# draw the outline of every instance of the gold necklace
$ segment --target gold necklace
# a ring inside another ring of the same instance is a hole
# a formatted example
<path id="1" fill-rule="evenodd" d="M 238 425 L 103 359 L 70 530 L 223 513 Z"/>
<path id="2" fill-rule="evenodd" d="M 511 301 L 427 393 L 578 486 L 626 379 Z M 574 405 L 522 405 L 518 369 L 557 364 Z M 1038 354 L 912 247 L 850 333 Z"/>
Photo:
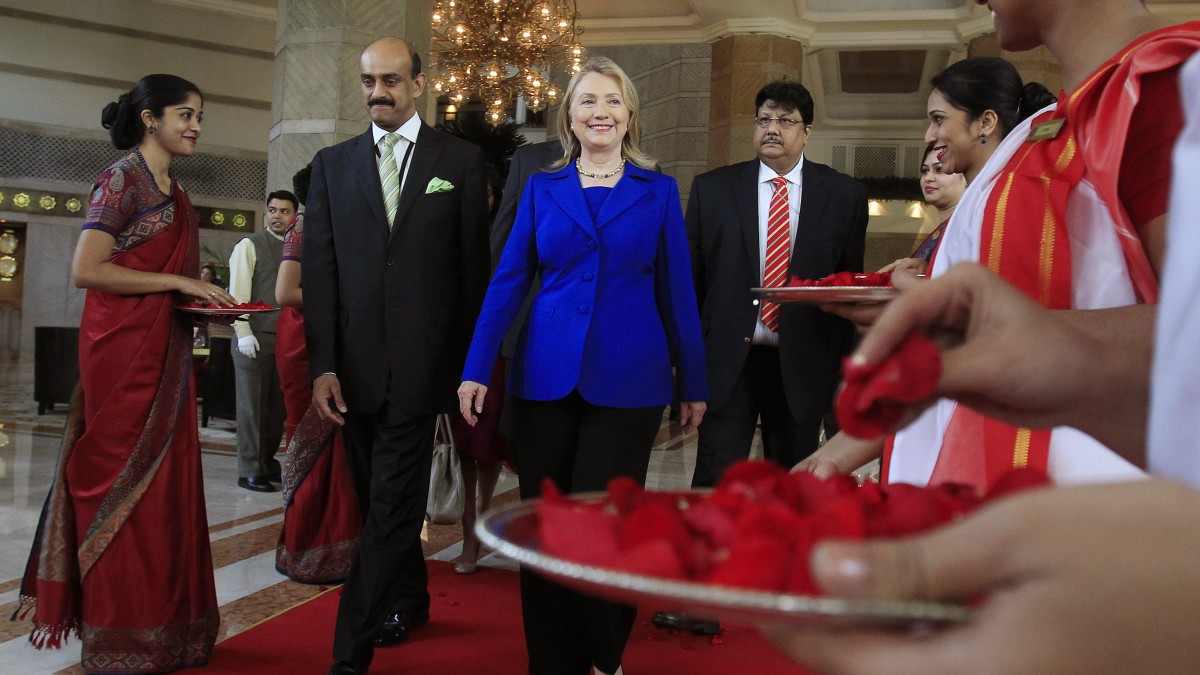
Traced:
<path id="1" fill-rule="evenodd" d="M 594 179 L 606 179 L 614 176 L 622 171 L 626 162 L 626 158 L 622 157 L 620 164 L 612 171 L 605 173 L 596 173 L 585 171 L 581 165 L 581 158 L 577 158 L 575 164 L 579 174 Z"/>

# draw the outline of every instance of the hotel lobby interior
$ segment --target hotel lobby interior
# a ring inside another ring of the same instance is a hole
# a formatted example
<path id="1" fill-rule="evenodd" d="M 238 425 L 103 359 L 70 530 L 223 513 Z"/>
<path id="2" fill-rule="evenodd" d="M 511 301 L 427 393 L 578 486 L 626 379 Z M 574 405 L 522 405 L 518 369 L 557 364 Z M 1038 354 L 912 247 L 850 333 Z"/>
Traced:
<path id="1" fill-rule="evenodd" d="M 236 242 L 263 227 L 266 193 L 291 186 L 291 178 L 318 150 L 360 134 L 368 126 L 357 85 L 358 53 L 374 37 L 401 34 L 428 53 L 433 0 L 0 0 L 0 298 L 0 615 L 13 615 L 33 534 L 53 475 L 77 364 L 73 352 L 85 293 L 70 284 L 68 273 L 92 177 L 119 157 L 99 123 L 100 110 L 148 72 L 169 72 L 192 79 L 205 92 L 204 127 L 196 155 L 176 163 L 201 216 L 201 261 L 225 265 Z M 1001 53 L 988 9 L 968 0 L 576 0 L 580 41 L 589 54 L 610 56 L 629 73 L 642 98 L 642 146 L 679 185 L 684 201 L 694 175 L 753 157 L 754 93 L 771 79 L 798 79 L 812 92 L 817 107 L 806 157 L 864 180 L 872 201 L 865 268 L 870 271 L 908 253 L 938 222 L 936 210 L 923 204 L 917 185 L 931 76 L 966 56 L 1001 55 L 1013 61 L 1024 78 L 1059 89 L 1058 66 L 1048 52 Z M 214 358 L 210 344 L 196 344 L 195 365 L 210 381 L 199 389 L 211 413 L 200 431 L 205 493 L 222 623 L 214 663 L 200 672 L 293 672 L 261 664 L 246 668 L 246 642 L 223 644 L 288 610 L 337 589 L 291 582 L 275 570 L 275 549 L 285 510 L 280 495 L 238 488 L 235 426 L 222 402 L 232 394 L 212 383 L 228 377 L 229 359 Z M 28 642 L 29 621 L 0 621 L 0 674 L 82 673 L 78 639 L 59 650 L 36 651 Z M 686 489 L 695 463 L 696 441 L 665 414 L 651 457 L 649 488 Z M 660 645 L 705 664 L 657 672 L 717 673 L 755 666 L 720 653 L 728 644 L 702 636 L 678 635 Z M 422 536 L 426 557 L 443 565 L 460 554 L 462 539 L 459 525 L 428 525 Z M 421 118 L 434 125 L 479 108 L 428 95 L 417 101 Z M 513 105 L 505 113 L 530 120 L 519 131 L 529 143 L 545 140 L 558 108 L 527 116 Z M 1146 0 L 1151 11 L 1176 22 L 1200 19 L 1200 2 Z M 513 660 L 490 658 L 475 664 L 473 673 L 523 673 L 523 645 L 513 644 Z M 497 490 L 497 505 L 517 501 L 517 477 L 506 469 Z M 513 561 L 491 552 L 480 561 L 483 572 L 516 570 Z M 434 588 L 435 620 L 461 603 Z M 646 645 L 659 639 L 643 610 L 636 633 Z M 452 652 L 458 643 L 439 633 L 423 648 Z M 469 672 L 431 666 L 418 671 L 382 665 L 371 672 Z M 333 616 L 310 626 L 322 641 L 331 639 Z M 299 671 L 325 672 L 328 653 Z M 778 654 L 768 654 L 771 669 L 754 672 L 785 672 Z M 632 656 L 624 670 L 631 675 L 647 672 Z M 746 630 L 725 640 L 759 638 Z"/>

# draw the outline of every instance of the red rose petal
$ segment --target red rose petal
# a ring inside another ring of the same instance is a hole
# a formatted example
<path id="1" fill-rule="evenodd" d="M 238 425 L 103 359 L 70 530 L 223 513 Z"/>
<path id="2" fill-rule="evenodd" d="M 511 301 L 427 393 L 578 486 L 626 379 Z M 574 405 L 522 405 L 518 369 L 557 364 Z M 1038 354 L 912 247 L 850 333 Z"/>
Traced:
<path id="1" fill-rule="evenodd" d="M 877 438 L 892 428 L 904 414 L 906 405 L 923 400 L 934 393 L 941 374 L 941 356 L 936 346 L 921 334 L 913 332 L 899 348 L 880 363 L 866 366 L 854 364 L 848 357 L 843 363 L 843 372 L 845 383 L 836 400 L 836 415 L 841 428 L 852 436 L 863 438 Z"/>
<path id="2" fill-rule="evenodd" d="M 543 552 L 589 565 L 668 579 L 689 579 L 731 587 L 819 595 L 808 566 L 812 547 L 822 540 L 908 535 L 952 522 L 989 499 L 1049 483 L 1044 473 L 1028 470 L 1015 471 L 1001 478 L 985 499 L 968 487 L 949 484 L 930 488 L 899 484 L 882 486 L 870 481 L 859 487 L 847 476 L 822 481 L 808 474 L 792 475 L 765 461 L 738 464 L 712 493 L 677 493 L 648 491 L 626 479 L 612 481 L 607 501 L 587 504 L 565 496 L 550 482 L 543 484 L 544 497 L 536 509 Z"/>
<path id="3" fill-rule="evenodd" d="M 882 503 L 869 510 L 867 522 L 867 536 L 894 537 L 917 533 L 949 522 L 967 511 L 967 507 L 956 498 L 943 491 L 904 484 L 887 485 L 885 498 Z"/>
<path id="4" fill-rule="evenodd" d="M 706 581 L 717 585 L 764 590 L 777 590 L 783 587 L 789 578 L 791 559 L 791 547 L 779 539 L 767 537 L 743 539 L 729 549 L 728 557 L 714 569 Z"/>
<path id="5" fill-rule="evenodd" d="M 682 560 L 677 550 L 669 543 L 665 541 L 647 541 L 629 550 L 623 551 L 614 564 L 615 568 L 634 574 L 681 580 L 687 578 Z"/>
<path id="6" fill-rule="evenodd" d="M 800 287 L 875 286 L 891 286 L 891 273 L 874 273 L 841 271 L 816 280 L 806 279 L 793 276 L 787 282 L 787 286 Z"/>
<path id="7" fill-rule="evenodd" d="M 629 477 L 622 476 L 609 481 L 608 490 L 610 500 L 621 513 L 629 513 L 640 503 L 645 493 L 645 488 Z"/>
<path id="8" fill-rule="evenodd" d="M 620 519 L 618 527 L 618 546 L 624 552 L 655 541 L 665 542 L 681 553 L 687 550 L 691 534 L 679 510 L 671 503 L 655 500 L 646 500 L 639 504 Z"/>

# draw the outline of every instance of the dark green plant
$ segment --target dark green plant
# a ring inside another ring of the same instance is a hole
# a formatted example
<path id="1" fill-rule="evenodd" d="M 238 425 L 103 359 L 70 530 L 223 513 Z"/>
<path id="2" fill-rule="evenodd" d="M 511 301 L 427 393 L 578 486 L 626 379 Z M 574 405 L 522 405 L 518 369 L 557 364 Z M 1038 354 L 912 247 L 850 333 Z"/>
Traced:
<path id="1" fill-rule="evenodd" d="M 526 144 L 526 139 L 519 131 L 520 125 L 513 122 L 505 122 L 498 125 L 493 125 L 487 122 L 482 112 L 472 111 L 462 111 L 454 118 L 436 126 L 441 130 L 470 142 L 482 148 L 487 162 L 497 170 L 502 178 L 507 176 L 509 162 L 516 149 Z"/>

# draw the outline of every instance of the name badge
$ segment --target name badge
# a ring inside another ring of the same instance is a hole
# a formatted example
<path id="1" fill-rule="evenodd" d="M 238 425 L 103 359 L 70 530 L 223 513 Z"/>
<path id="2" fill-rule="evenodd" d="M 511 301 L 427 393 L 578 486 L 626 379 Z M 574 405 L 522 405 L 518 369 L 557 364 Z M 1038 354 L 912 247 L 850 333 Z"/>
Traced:
<path id="1" fill-rule="evenodd" d="M 1033 142 L 1052 139 L 1056 138 L 1064 125 L 1066 120 L 1061 118 L 1035 124 L 1026 139 L 1026 142 Z"/>

